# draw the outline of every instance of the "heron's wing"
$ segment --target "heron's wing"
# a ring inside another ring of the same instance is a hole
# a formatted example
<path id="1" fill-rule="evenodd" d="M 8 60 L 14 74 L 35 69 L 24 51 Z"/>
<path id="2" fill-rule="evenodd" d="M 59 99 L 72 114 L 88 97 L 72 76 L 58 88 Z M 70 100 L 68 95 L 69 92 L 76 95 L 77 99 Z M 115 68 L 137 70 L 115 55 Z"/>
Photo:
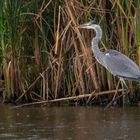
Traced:
<path id="1" fill-rule="evenodd" d="M 138 79 L 136 78 L 140 79 L 140 70 L 139 68 L 131 59 L 117 51 L 113 50 L 109 50 L 105 52 L 104 51 L 104 55 L 103 59 L 104 65 L 113 75 L 126 78 L 131 79 Z"/>

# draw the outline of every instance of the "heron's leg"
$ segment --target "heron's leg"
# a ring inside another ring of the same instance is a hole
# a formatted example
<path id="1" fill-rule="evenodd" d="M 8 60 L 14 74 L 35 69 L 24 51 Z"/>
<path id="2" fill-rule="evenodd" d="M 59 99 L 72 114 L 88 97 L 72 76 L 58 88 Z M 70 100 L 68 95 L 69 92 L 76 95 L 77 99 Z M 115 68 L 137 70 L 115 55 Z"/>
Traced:
<path id="1" fill-rule="evenodd" d="M 110 101 L 108 105 L 104 108 L 105 110 L 111 106 L 113 102 L 117 100 L 121 97 L 123 96 L 124 99 L 124 94 L 125 96 L 128 92 L 125 93 L 124 90 L 124 86 L 125 84 L 125 88 L 128 89 L 128 88 L 123 78 L 119 78 L 119 80 L 117 84 L 115 93 L 112 100 Z M 120 83 L 121 81 L 121 86 L 123 90 L 122 92 L 124 93 L 120 95 L 116 97 L 116 96 L 118 92 L 117 93 Z M 124 104 L 124 100 L 123 98 L 123 102 Z"/>
<path id="2" fill-rule="evenodd" d="M 125 80 L 122 78 L 120 78 L 122 86 L 123 89 L 125 85 L 125 89 L 128 89 L 128 85 L 127 87 Z M 123 85 L 124 85 L 124 86 L 123 87 Z"/>
<path id="3" fill-rule="evenodd" d="M 127 89 L 128 89 L 128 88 L 124 79 L 123 78 L 119 78 L 119 79 L 118 83 L 116 87 L 116 91 L 113 97 L 113 101 L 114 100 L 117 94 L 117 92 L 121 81 L 121 86 L 123 90 L 124 93 L 124 89 Z M 124 87 L 125 84 L 125 88 Z"/>
<path id="4" fill-rule="evenodd" d="M 111 106 L 116 99 L 116 96 L 118 92 L 118 89 L 121 81 L 120 78 L 117 84 L 115 93 L 112 100 L 110 101 L 104 109 L 105 110 Z"/>
<path id="5" fill-rule="evenodd" d="M 112 100 L 114 100 L 118 92 L 118 89 L 121 81 L 120 78 L 117 84 L 115 93 Z"/>
<path id="6" fill-rule="evenodd" d="M 127 98 L 128 89 L 128 85 L 127 87 L 126 83 L 123 78 L 120 78 L 121 84 L 123 91 L 122 91 L 123 101 L 123 106 L 126 104 L 128 99 Z M 126 88 L 127 91 L 124 91 Z"/>

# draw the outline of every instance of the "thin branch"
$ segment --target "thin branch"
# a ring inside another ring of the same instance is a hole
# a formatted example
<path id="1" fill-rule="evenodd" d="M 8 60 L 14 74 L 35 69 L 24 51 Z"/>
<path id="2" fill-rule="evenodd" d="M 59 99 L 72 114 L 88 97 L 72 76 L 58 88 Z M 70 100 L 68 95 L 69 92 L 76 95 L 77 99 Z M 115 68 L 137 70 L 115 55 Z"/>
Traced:
<path id="1" fill-rule="evenodd" d="M 83 98 L 92 97 L 90 96 L 96 97 L 94 96 L 99 96 L 107 94 L 111 94 L 116 92 L 116 90 L 112 90 L 110 91 L 105 91 L 97 93 L 85 94 L 79 95 L 77 96 L 67 97 L 56 99 L 44 101 L 29 103 L 20 105 L 13 107 L 16 108 L 27 106 L 36 105 L 47 103 L 52 103 L 64 101 L 69 100 L 78 100 Z M 122 89 L 118 89 L 120 90 L 117 90 L 117 92 L 121 92 L 125 90 Z"/>

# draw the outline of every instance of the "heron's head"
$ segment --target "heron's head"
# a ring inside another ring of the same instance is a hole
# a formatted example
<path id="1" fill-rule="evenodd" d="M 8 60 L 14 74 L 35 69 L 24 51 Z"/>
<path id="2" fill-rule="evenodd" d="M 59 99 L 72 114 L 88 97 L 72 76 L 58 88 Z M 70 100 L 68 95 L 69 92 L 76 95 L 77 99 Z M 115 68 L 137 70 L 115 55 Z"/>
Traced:
<path id="1" fill-rule="evenodd" d="M 84 24 L 82 24 L 76 27 L 80 28 L 93 29 L 97 29 L 95 28 L 101 27 L 93 21 L 89 22 Z"/>
<path id="2" fill-rule="evenodd" d="M 100 26 L 100 25 L 97 24 L 93 21 L 89 22 L 84 24 L 82 24 L 76 27 L 80 28 L 93 29 L 94 29 L 96 33 L 96 38 L 97 38 L 101 39 L 102 35 L 102 30 Z"/>

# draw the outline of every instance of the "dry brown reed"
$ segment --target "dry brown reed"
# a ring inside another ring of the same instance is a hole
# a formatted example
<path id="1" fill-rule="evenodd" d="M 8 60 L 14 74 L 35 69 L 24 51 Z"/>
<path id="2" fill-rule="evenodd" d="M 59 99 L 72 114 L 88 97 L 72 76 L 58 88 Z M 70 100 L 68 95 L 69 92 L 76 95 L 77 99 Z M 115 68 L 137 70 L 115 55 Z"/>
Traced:
<path id="1" fill-rule="evenodd" d="M 97 63 L 91 50 L 91 40 L 94 35 L 94 31 L 80 30 L 74 26 L 76 26 L 87 21 L 93 20 L 100 24 L 104 32 L 102 41 L 100 45 L 101 50 L 110 49 L 115 49 L 125 54 L 135 60 L 137 55 L 137 62 L 139 63 L 140 52 L 139 51 L 139 30 L 138 26 L 140 25 L 138 13 L 140 4 L 131 0 L 126 1 L 108 0 L 90 1 L 92 0 L 66 0 L 62 1 L 56 0 L 43 1 L 39 0 L 40 1 L 25 2 L 19 1 L 21 6 L 16 10 L 12 12 L 16 14 L 12 18 L 17 17 L 18 21 L 14 26 L 18 28 L 18 32 L 14 33 L 14 40 L 11 35 L 6 41 L 6 38 L 13 23 L 9 20 L 9 16 L 0 20 L 1 24 L 1 31 L 4 26 L 9 29 L 5 31 L 5 37 L 2 33 L 0 37 L 1 43 L 1 50 L 2 58 L 1 60 L 3 69 L 1 70 L 4 76 L 5 90 L 3 90 L 7 97 L 12 99 L 17 102 L 42 101 L 42 100 L 47 101 L 64 97 L 68 97 L 92 93 L 94 91 L 107 91 L 115 89 L 119 80 L 114 77 L 107 71 Z M 105 95 L 102 99 L 109 100 L 111 99 L 112 95 Z M 5 16 L 5 6 L 4 3 L 1 7 Z M 127 84 L 131 87 L 136 86 L 130 82 Z M 8 24 L 3 25 L 6 18 Z M 100 103 L 102 98 L 96 98 Z M 10 55 L 7 61 L 7 55 Z M 10 38 L 12 42 L 9 42 Z"/>

